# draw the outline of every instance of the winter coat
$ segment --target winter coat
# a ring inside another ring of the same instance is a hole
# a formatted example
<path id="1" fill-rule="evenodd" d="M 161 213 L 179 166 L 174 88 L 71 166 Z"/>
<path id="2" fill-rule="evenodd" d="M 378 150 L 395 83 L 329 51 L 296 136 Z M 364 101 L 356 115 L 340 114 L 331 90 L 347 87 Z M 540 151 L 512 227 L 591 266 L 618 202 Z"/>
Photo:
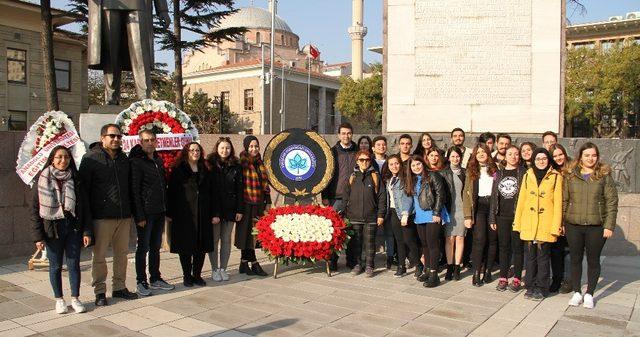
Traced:
<path id="1" fill-rule="evenodd" d="M 454 175 L 452 171 L 448 166 L 438 171 L 434 171 L 434 173 L 439 174 L 445 184 L 445 199 L 444 204 L 447 210 L 452 210 L 452 204 L 455 197 L 455 188 L 453 178 L 454 180 Z"/>
<path id="2" fill-rule="evenodd" d="M 494 180 L 492 188 L 492 192 L 490 200 L 490 210 L 488 220 L 489 224 L 496 224 L 499 211 L 500 199 L 500 193 L 498 189 L 498 186 L 504 174 L 504 168 L 497 170 Z M 519 165 L 516 169 L 517 188 L 519 189 L 522 183 L 526 170 L 527 169 Z M 514 210 L 517 205 L 518 199 L 518 194 L 516 194 L 514 202 Z"/>
<path id="3" fill-rule="evenodd" d="M 244 213 L 243 181 L 242 168 L 239 163 L 233 163 L 229 165 L 221 167 L 216 164 L 212 164 L 212 173 L 218 196 L 217 197 L 220 202 L 218 214 L 214 214 L 224 220 L 231 221 L 235 221 L 235 215 Z"/>
<path id="4" fill-rule="evenodd" d="M 467 172 L 466 173 L 463 192 L 463 211 L 465 219 L 470 219 L 474 222 L 476 207 L 478 201 L 479 179 L 473 180 Z M 495 173 L 493 177 L 495 179 Z"/>
<path id="5" fill-rule="evenodd" d="M 379 175 L 371 165 L 365 172 L 357 169 L 352 173 L 348 180 L 344 190 L 343 201 L 345 206 L 346 216 L 351 222 L 375 223 L 378 218 L 384 218 L 386 211 L 386 192 L 385 185 Z"/>
<path id="6" fill-rule="evenodd" d="M 441 175 L 435 172 L 428 172 L 430 180 L 422 179 L 420 187 L 420 192 L 418 197 L 419 205 L 414 205 L 414 207 L 419 207 L 423 210 L 431 210 L 434 215 L 440 216 L 444 206 L 445 206 L 446 194 L 446 184 Z"/>
<path id="7" fill-rule="evenodd" d="M 399 178 L 394 185 L 388 186 L 389 181 L 385 183 L 386 191 L 386 211 L 388 217 L 391 211 L 390 204 L 390 195 L 393 195 L 395 209 L 398 217 L 401 221 L 402 215 L 411 215 L 413 212 L 413 198 L 407 195 L 404 187 Z"/>
<path id="8" fill-rule="evenodd" d="M 523 178 L 519 193 L 514 222 L 513 231 L 520 232 L 520 238 L 525 241 L 555 242 L 560 234 L 560 228 L 562 224 L 562 197 L 563 179 L 562 175 L 552 168 L 549 169 L 539 185 L 538 185 L 533 168 L 527 170 Z"/>
<path id="9" fill-rule="evenodd" d="M 134 218 L 136 223 L 146 219 L 147 215 L 166 213 L 166 191 L 165 172 L 162 159 L 155 152 L 153 160 L 149 158 L 140 145 L 136 145 L 131 151 L 129 156 L 131 163 L 131 167 L 132 195 L 134 207 Z"/>
<path id="10" fill-rule="evenodd" d="M 95 143 L 90 146 L 90 149 L 83 157 L 79 170 L 80 177 L 85 187 L 82 192 L 89 203 L 87 221 L 91 221 L 95 219 L 121 219 L 131 217 L 132 211 L 132 206 L 130 190 L 130 161 L 121 149 L 117 152 L 115 158 L 111 158 L 100 143 Z"/>
<path id="11" fill-rule="evenodd" d="M 322 193 L 322 199 L 329 199 L 344 198 L 345 193 L 344 190 L 350 176 L 356 166 L 356 160 L 355 156 L 358 150 L 358 147 L 356 143 L 352 141 L 349 148 L 343 148 L 339 141 L 330 149 L 334 158 L 334 173 L 331 180 L 328 185 Z"/>
<path id="12" fill-rule="evenodd" d="M 83 236 L 93 236 L 92 223 L 87 218 L 87 210 L 88 206 L 85 199 L 79 196 L 81 189 L 84 188 L 80 179 L 76 176 L 73 176 L 74 186 L 76 193 L 75 218 L 69 213 L 65 211 L 66 219 L 52 220 L 43 219 L 40 215 L 40 208 L 38 188 L 37 184 L 34 184 L 31 208 L 31 236 L 34 242 L 46 241 L 52 239 L 57 239 L 58 227 L 66 221 L 72 221 L 74 230 L 81 232 Z M 34 181 L 37 182 L 39 179 L 39 175 Z"/>
<path id="13" fill-rule="evenodd" d="M 565 185 L 563 189 L 563 218 L 566 223 L 577 225 L 600 225 L 609 230 L 614 230 L 616 224 L 616 220 L 618 209 L 618 195 L 613 178 L 608 174 L 597 180 L 591 179 L 585 180 L 577 167 L 575 170 L 571 171 L 564 181 Z"/>
<path id="14" fill-rule="evenodd" d="M 198 168 L 198 172 L 193 172 L 188 163 L 183 162 L 172 171 L 168 188 L 168 203 L 167 216 L 172 219 L 170 229 L 171 237 L 170 252 L 175 253 L 191 254 L 213 251 L 213 232 L 212 217 L 218 212 L 216 194 L 211 174 L 204 166 Z"/>

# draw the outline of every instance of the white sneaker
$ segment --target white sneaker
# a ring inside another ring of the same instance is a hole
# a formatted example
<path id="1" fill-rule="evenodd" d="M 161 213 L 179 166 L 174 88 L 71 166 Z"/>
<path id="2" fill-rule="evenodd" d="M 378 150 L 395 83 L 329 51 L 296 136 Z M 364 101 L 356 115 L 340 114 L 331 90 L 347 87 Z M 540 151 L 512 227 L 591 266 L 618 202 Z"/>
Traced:
<path id="1" fill-rule="evenodd" d="M 230 279 L 230 275 L 226 271 L 226 269 L 219 269 L 219 271 L 222 281 L 228 281 Z"/>
<path id="2" fill-rule="evenodd" d="M 215 269 L 212 274 L 212 279 L 217 282 L 218 282 L 222 281 L 222 277 L 220 271 L 220 269 Z"/>
<path id="3" fill-rule="evenodd" d="M 593 309 L 594 307 L 594 303 L 593 296 L 590 294 L 585 294 L 583 300 L 583 307 L 589 309 Z"/>
<path id="4" fill-rule="evenodd" d="M 582 294 L 579 292 L 574 292 L 572 297 L 571 298 L 568 303 L 569 306 L 578 306 L 582 303 L 583 299 Z M 586 299 L 586 296 L 585 297 Z"/>
<path id="5" fill-rule="evenodd" d="M 55 307 L 56 313 L 60 314 L 64 314 L 67 313 L 68 309 L 67 310 L 67 305 L 62 297 L 61 299 L 56 299 L 56 303 Z"/>
<path id="6" fill-rule="evenodd" d="M 75 312 L 76 313 L 83 313 L 87 310 L 86 309 L 83 304 L 80 300 L 76 298 L 72 298 L 71 305 Z"/>

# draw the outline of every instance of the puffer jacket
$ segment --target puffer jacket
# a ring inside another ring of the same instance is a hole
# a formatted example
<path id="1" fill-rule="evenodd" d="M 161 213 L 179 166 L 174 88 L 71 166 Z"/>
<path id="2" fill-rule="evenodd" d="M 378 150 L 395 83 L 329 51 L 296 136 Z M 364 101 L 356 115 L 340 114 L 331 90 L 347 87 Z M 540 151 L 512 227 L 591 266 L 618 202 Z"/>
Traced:
<path id="1" fill-rule="evenodd" d="M 434 215 L 440 216 L 446 200 L 446 184 L 441 175 L 435 172 L 428 172 L 430 179 L 422 179 L 420 187 L 420 192 L 418 197 L 419 205 L 414 205 L 424 210 L 431 210 Z"/>
<path id="2" fill-rule="evenodd" d="M 532 168 L 527 170 L 523 178 L 518 197 L 514 222 L 513 231 L 520 232 L 520 238 L 525 241 L 556 242 L 557 238 L 560 234 L 560 230 L 562 223 L 562 198 L 563 176 L 551 167 L 538 186 L 535 174 Z"/>
<path id="3" fill-rule="evenodd" d="M 614 230 L 616 224 L 616 220 L 618 209 L 618 195 L 614 181 L 610 174 L 606 174 L 603 178 L 596 180 L 591 179 L 585 180 L 580 173 L 578 167 L 567 175 L 565 179 L 565 185 L 563 191 L 563 218 L 566 223 L 577 225 L 600 225 L 609 230 Z"/>
<path id="4" fill-rule="evenodd" d="M 404 187 L 399 178 L 393 185 L 390 185 L 390 180 L 387 182 L 385 182 L 386 192 L 386 208 L 387 212 L 386 216 L 389 216 L 391 211 L 390 204 L 390 196 L 393 195 L 395 209 L 398 217 L 401 221 L 402 215 L 411 215 L 413 212 L 413 198 L 407 195 Z"/>
<path id="5" fill-rule="evenodd" d="M 385 185 L 380 176 L 373 167 L 369 167 L 364 173 L 357 168 L 348 179 L 344 189 L 343 200 L 345 206 L 346 216 L 350 221 L 366 223 L 375 223 L 378 218 L 384 218 L 386 213 L 386 192 Z M 378 180 L 377 185 L 377 193 L 376 190 L 376 184 L 373 177 L 376 174 Z"/>
<path id="6" fill-rule="evenodd" d="M 83 190 L 85 197 L 89 204 L 87 215 L 87 220 L 91 221 L 95 219 L 104 219 L 127 218 L 131 217 L 131 212 L 132 208 L 130 190 L 130 161 L 121 149 L 118 151 L 115 158 L 111 158 L 107 152 L 103 148 L 101 143 L 94 143 L 90 147 L 90 149 L 83 157 L 79 170 L 80 177 L 85 187 Z"/>
<path id="7" fill-rule="evenodd" d="M 143 221 L 147 215 L 166 213 L 166 191 L 167 185 L 165 179 L 165 172 L 162 159 L 155 152 L 153 160 L 149 158 L 140 145 L 136 145 L 132 149 L 129 156 L 131 163 L 132 196 L 134 203 L 134 218 L 136 223 Z"/>

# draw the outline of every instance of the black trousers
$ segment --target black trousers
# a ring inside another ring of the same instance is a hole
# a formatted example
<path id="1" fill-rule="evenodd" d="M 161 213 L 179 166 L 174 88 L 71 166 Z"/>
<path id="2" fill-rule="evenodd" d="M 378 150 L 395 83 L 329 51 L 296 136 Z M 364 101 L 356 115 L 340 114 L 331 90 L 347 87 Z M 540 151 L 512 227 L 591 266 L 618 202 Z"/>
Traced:
<path id="1" fill-rule="evenodd" d="M 564 278 L 565 266 L 565 260 L 567 244 L 567 240 L 565 236 L 559 236 L 556 242 L 552 243 L 551 248 L 550 254 L 551 262 L 552 280 L 558 283 L 562 282 Z"/>
<path id="2" fill-rule="evenodd" d="M 402 225 L 395 208 L 391 208 L 390 216 L 387 223 L 390 225 L 393 237 L 395 244 L 395 250 L 397 254 L 398 258 L 399 266 L 404 266 L 407 255 L 407 251 L 403 234 L 403 229 Z M 414 246 L 417 247 L 415 244 L 414 242 Z"/>
<path id="3" fill-rule="evenodd" d="M 247 249 L 242 249 L 241 252 L 241 261 L 254 262 L 258 261 L 257 260 L 255 249 L 251 248 Z"/>
<path id="4" fill-rule="evenodd" d="M 546 295 L 548 292 L 549 286 L 550 264 L 550 251 L 551 243 L 543 242 L 534 243 L 531 241 L 525 241 L 528 252 L 526 268 L 527 272 L 525 276 L 525 280 L 526 288 L 532 290 L 537 289 Z"/>
<path id="5" fill-rule="evenodd" d="M 183 276 L 186 277 L 190 276 L 197 277 L 201 277 L 201 274 L 205 259 L 206 253 L 194 253 L 193 255 L 189 254 L 184 254 L 180 253 L 179 256 L 180 261 L 183 272 Z"/>
<path id="6" fill-rule="evenodd" d="M 581 292 L 582 262 L 586 250 L 587 264 L 587 293 L 593 295 L 599 278 L 601 269 L 600 260 L 600 256 L 606 240 L 603 236 L 603 226 L 576 225 L 565 224 L 566 236 L 570 251 L 571 267 L 571 280 L 574 292 Z"/>
<path id="7" fill-rule="evenodd" d="M 375 240 L 377 229 L 377 225 L 374 223 L 352 223 L 354 234 L 348 244 L 351 248 L 352 255 L 355 259 L 355 265 L 360 265 L 360 267 L 374 267 L 375 251 Z"/>
<path id="8" fill-rule="evenodd" d="M 513 255 L 514 277 L 520 279 L 522 278 L 522 274 L 524 259 L 524 250 L 522 241 L 520 238 L 520 233 L 512 231 L 513 217 L 503 217 L 499 216 L 496 218 L 497 224 L 497 229 L 499 248 L 500 274 L 500 278 L 507 278 L 511 263 L 511 258 Z"/>
<path id="9" fill-rule="evenodd" d="M 497 252 L 498 240 L 498 236 L 497 231 L 491 230 L 488 223 L 489 209 L 489 197 L 479 197 L 473 225 L 473 246 L 471 255 L 474 271 L 478 272 L 482 270 L 482 266 L 484 263 L 486 272 L 491 272 L 494 264 Z"/>
<path id="10" fill-rule="evenodd" d="M 440 239 L 441 225 L 440 223 L 427 223 L 425 224 L 418 224 L 416 225 L 422 246 L 422 252 L 425 257 L 425 267 L 429 269 L 437 271 L 440 258 L 440 247 L 441 243 Z"/>

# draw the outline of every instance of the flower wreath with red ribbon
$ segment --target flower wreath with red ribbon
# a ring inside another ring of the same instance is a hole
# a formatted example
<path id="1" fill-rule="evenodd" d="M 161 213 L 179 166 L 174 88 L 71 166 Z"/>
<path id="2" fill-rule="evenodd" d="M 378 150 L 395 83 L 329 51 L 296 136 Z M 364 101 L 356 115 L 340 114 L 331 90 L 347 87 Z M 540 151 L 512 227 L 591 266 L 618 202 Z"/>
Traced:
<path id="1" fill-rule="evenodd" d="M 261 243 L 263 251 L 271 258 L 277 258 L 283 263 L 293 262 L 298 263 L 304 263 L 309 262 L 314 263 L 318 260 L 329 260 L 333 253 L 344 251 L 349 238 L 348 225 L 345 221 L 333 208 L 310 205 L 301 206 L 291 205 L 270 209 L 256 224 L 254 232 L 257 240 Z"/>
<path id="2" fill-rule="evenodd" d="M 130 107 L 122 111 L 117 117 L 115 123 L 121 127 L 122 131 L 125 135 L 134 136 L 143 130 L 151 130 L 156 134 L 190 134 L 194 141 L 198 141 L 199 134 L 197 129 L 187 114 L 168 101 L 158 101 L 150 99 L 145 99 L 131 104 Z M 157 153 L 162 158 L 165 171 L 168 175 L 181 150 L 163 150 Z"/>

